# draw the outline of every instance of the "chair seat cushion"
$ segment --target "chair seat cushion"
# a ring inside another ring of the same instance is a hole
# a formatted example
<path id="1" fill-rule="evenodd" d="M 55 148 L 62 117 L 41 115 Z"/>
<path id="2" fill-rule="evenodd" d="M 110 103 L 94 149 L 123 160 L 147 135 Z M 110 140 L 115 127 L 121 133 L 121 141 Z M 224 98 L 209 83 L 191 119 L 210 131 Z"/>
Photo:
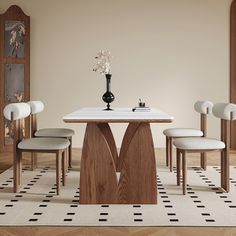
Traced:
<path id="1" fill-rule="evenodd" d="M 70 144 L 70 143 L 67 139 L 61 138 L 32 138 L 30 139 L 25 139 L 21 141 L 18 145 L 19 150 L 20 149 L 35 150 L 62 150 L 67 148 Z"/>
<path id="2" fill-rule="evenodd" d="M 207 138 L 201 137 L 197 137 L 195 138 L 179 138 L 174 140 L 173 145 L 177 148 L 185 150 L 214 150 L 221 149 L 225 148 L 225 143 L 216 139 Z"/>
<path id="3" fill-rule="evenodd" d="M 163 132 L 163 134 L 169 137 L 199 137 L 203 136 L 203 132 L 201 130 L 188 128 L 172 128 L 168 129 L 165 129 Z"/>
<path id="4" fill-rule="evenodd" d="M 67 138 L 71 137 L 75 134 L 74 131 L 75 130 L 64 128 L 44 128 L 46 129 L 41 129 L 35 132 L 35 136 L 38 137 L 60 137 Z"/>

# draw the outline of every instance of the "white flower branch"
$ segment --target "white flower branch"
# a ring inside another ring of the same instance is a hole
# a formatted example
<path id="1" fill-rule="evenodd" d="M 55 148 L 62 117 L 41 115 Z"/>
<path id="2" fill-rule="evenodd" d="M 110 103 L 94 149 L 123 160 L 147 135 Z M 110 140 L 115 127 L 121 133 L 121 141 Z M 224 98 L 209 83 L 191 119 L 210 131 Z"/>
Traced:
<path id="1" fill-rule="evenodd" d="M 93 71 L 98 72 L 102 74 L 111 74 L 111 55 L 109 51 L 101 50 L 101 52 L 100 50 L 95 58 L 96 60 L 97 58 L 97 62 L 93 70 Z"/>

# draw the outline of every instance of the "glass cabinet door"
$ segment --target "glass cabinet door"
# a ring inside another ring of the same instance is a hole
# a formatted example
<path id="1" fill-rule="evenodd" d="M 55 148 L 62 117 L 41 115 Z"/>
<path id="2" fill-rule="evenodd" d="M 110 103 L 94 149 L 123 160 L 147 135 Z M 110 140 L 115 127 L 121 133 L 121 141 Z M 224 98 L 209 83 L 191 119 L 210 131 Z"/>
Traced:
<path id="1" fill-rule="evenodd" d="M 24 101 L 24 64 L 5 64 L 5 77 L 4 75 L 5 83 L 5 89 L 4 93 L 5 95 L 5 104 L 11 103 L 20 102 Z M 4 118 L 5 141 L 4 139 L 5 145 L 12 144 L 12 129 L 11 122 L 5 119 Z"/>

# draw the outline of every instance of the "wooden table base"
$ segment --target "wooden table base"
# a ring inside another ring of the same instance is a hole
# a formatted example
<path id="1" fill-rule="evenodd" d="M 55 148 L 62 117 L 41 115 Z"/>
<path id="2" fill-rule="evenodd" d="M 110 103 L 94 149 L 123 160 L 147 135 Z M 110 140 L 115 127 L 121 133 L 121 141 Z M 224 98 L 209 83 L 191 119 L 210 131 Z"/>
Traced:
<path id="1" fill-rule="evenodd" d="M 122 144 L 119 158 L 120 178 L 118 186 L 118 199 L 119 203 L 124 204 L 157 204 L 157 189 L 156 170 L 156 166 L 154 148 L 150 125 L 149 123 L 130 123 L 126 131 Z"/>
<path id="2" fill-rule="evenodd" d="M 108 137 L 113 137 L 111 132 L 107 125 L 101 125 L 94 123 L 88 123 L 87 126 L 84 140 L 81 159 L 80 182 L 80 204 L 88 204 L 117 203 L 117 185 L 118 185 L 116 173 L 116 169 L 109 142 L 106 141 Z"/>
<path id="3" fill-rule="evenodd" d="M 119 159 L 113 135 L 109 126 L 108 123 L 88 123 L 85 134 L 81 160 L 80 183 L 80 204 L 157 204 L 157 192 L 156 169 L 155 157 L 153 141 L 149 123 L 135 122 L 128 125 L 122 144 Z M 118 183 L 116 172 L 118 169 L 120 172 L 120 178 Z"/>

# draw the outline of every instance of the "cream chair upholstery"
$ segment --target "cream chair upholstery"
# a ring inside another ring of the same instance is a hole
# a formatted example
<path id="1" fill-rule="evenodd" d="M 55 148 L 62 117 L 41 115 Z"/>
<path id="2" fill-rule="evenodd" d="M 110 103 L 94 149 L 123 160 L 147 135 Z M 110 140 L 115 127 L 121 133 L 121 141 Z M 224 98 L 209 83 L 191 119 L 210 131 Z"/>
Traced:
<path id="1" fill-rule="evenodd" d="M 203 132 L 201 130 L 188 128 L 171 128 L 164 130 L 163 133 L 165 136 L 170 137 L 178 138 L 179 137 L 199 137 L 203 136 Z"/>
<path id="2" fill-rule="evenodd" d="M 31 109 L 31 124 L 32 136 L 35 137 L 41 137 L 60 138 L 65 138 L 69 140 L 70 144 L 68 150 L 69 155 L 67 156 L 69 157 L 68 160 L 69 168 L 72 168 L 72 137 L 75 133 L 74 130 L 66 128 L 45 128 L 37 130 L 37 125 L 36 114 L 43 111 L 44 110 L 44 106 L 43 102 L 39 101 L 31 101 L 27 103 L 30 105 Z M 37 164 L 37 157 L 33 156 L 35 157 L 32 157 L 32 169 L 34 169 Z"/>
<path id="3" fill-rule="evenodd" d="M 221 119 L 221 140 L 213 139 L 204 137 L 192 138 L 181 138 L 174 140 L 173 144 L 177 150 L 177 185 L 180 185 L 181 167 L 181 160 L 182 162 L 182 168 L 183 190 L 183 194 L 186 194 L 186 182 L 187 184 L 186 177 L 187 170 L 186 159 L 186 154 L 189 152 L 203 152 L 217 151 L 215 150 L 221 151 L 221 187 L 228 193 L 230 185 L 229 182 L 229 153 L 230 137 L 229 139 L 230 121 L 231 121 L 236 119 L 236 105 L 229 103 L 216 103 L 213 108 L 212 111 L 215 116 Z"/>
<path id="4" fill-rule="evenodd" d="M 24 103 L 12 103 L 6 106 L 5 107 L 3 111 L 4 117 L 8 120 L 14 120 L 23 119 L 28 116 L 29 116 L 31 111 L 29 106 Z"/>
<path id="5" fill-rule="evenodd" d="M 31 114 L 36 114 L 42 112 L 44 109 L 44 104 L 40 101 L 29 101 L 28 103 L 30 106 L 31 110 Z"/>
<path id="6" fill-rule="evenodd" d="M 70 138 L 75 134 L 73 130 L 72 129 L 62 128 L 44 128 L 39 130 L 38 129 L 35 133 L 35 136 L 38 137 L 59 137 Z"/>
<path id="7" fill-rule="evenodd" d="M 37 150 L 63 150 L 68 147 L 69 143 L 69 141 L 64 139 L 60 138 L 32 138 L 30 139 L 25 139 L 21 141 L 18 145 L 18 148 L 23 149 L 28 149 L 26 150 L 35 149 L 36 146 L 37 148 Z"/>
<path id="8" fill-rule="evenodd" d="M 213 150 L 226 148 L 224 142 L 220 141 L 216 139 L 208 138 L 197 137 L 195 138 L 181 138 L 174 140 L 173 144 L 174 144 L 175 147 L 180 149 L 183 150 Z"/>
<path id="9" fill-rule="evenodd" d="M 197 137 L 206 136 L 206 117 L 207 115 L 212 113 L 212 111 L 213 103 L 209 101 L 197 101 L 194 105 L 194 107 L 195 111 L 201 114 L 201 125 L 200 129 L 184 128 L 172 128 L 166 129 L 162 132 L 166 137 L 166 165 L 170 167 L 170 171 L 173 171 L 172 148 L 173 144 L 173 140 L 177 138 L 190 137 Z M 205 153 L 201 153 L 201 167 L 206 170 L 206 155 Z"/>
<path id="10" fill-rule="evenodd" d="M 25 138 L 23 134 L 23 120 L 30 115 L 31 111 L 29 104 L 25 103 L 12 103 L 5 106 L 3 113 L 5 118 L 11 121 L 13 125 L 14 134 L 13 153 L 13 171 L 14 179 L 13 177 L 14 187 L 14 192 L 18 192 L 21 185 L 22 179 L 21 175 L 22 171 L 22 152 L 29 152 L 33 153 L 37 152 L 50 153 L 56 153 L 56 176 L 57 190 L 57 194 L 59 194 L 60 186 L 61 165 L 62 163 L 62 173 L 63 185 L 65 185 L 66 169 L 66 165 L 65 150 L 69 147 L 70 143 L 67 139 L 61 138 Z"/>

